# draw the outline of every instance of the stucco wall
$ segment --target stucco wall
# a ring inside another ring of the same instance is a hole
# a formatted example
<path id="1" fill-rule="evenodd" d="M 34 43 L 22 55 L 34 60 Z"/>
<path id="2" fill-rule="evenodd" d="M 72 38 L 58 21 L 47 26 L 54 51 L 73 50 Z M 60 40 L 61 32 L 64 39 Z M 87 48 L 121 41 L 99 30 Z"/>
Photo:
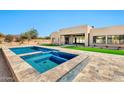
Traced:
<path id="1" fill-rule="evenodd" d="M 55 41 L 51 43 L 55 43 L 53 44 L 57 43 L 60 44 L 64 44 L 65 43 L 64 36 L 65 35 L 70 35 L 69 38 L 69 43 L 72 44 L 72 35 L 85 34 L 85 45 L 88 46 L 88 35 L 90 31 L 90 30 L 93 28 L 87 25 L 80 25 L 82 26 L 78 26 L 67 28 L 61 29 L 57 32 L 55 32 L 51 34 L 51 38 L 55 38 Z M 59 40 L 58 41 L 58 39 L 59 39 Z"/>
<path id="2" fill-rule="evenodd" d="M 78 34 L 85 33 L 87 28 L 87 25 L 83 25 L 81 26 L 77 26 L 68 28 L 60 29 L 60 33 L 59 31 L 60 35 L 65 35 Z"/>
<path id="3" fill-rule="evenodd" d="M 52 44 L 59 44 L 60 42 L 60 36 L 59 32 L 54 32 L 50 35 Z M 53 41 L 53 39 L 54 39 L 54 40 Z"/>
<path id="4" fill-rule="evenodd" d="M 124 35 L 124 26 L 112 26 L 112 27 L 98 28 L 92 29 L 90 32 L 90 45 L 93 45 L 93 36 L 107 35 Z M 104 44 L 96 44 L 102 46 L 102 45 L 106 45 Z"/>
<path id="5" fill-rule="evenodd" d="M 88 46 L 88 41 L 89 43 L 89 45 L 94 45 L 93 42 L 93 36 L 108 35 L 124 35 L 124 25 L 122 26 L 115 26 L 100 28 L 92 28 L 91 26 L 85 25 L 81 25 L 83 26 L 79 26 L 67 28 L 61 29 L 57 32 L 55 32 L 51 34 L 51 38 L 55 38 L 54 42 L 51 43 L 58 44 L 65 44 L 65 40 L 64 35 L 69 35 L 69 43 L 72 44 L 72 35 L 81 34 L 85 34 L 85 46 Z M 101 46 L 107 45 L 105 44 L 95 44 Z M 114 46 L 111 44 L 106 44 L 112 46 Z M 117 46 L 119 45 L 114 45 L 116 46 Z M 89 38 L 88 36 L 89 33 Z M 124 45 L 120 45 L 123 46 L 124 46 Z"/>

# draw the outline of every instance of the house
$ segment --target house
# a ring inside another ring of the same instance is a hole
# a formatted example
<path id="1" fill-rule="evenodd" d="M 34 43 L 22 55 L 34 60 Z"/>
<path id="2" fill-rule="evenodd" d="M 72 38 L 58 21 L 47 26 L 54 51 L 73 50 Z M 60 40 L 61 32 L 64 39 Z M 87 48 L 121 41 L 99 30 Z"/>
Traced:
<path id="1" fill-rule="evenodd" d="M 51 35 L 51 40 L 53 44 L 60 44 L 58 45 L 66 44 L 70 44 L 70 45 L 74 44 L 78 44 L 88 46 L 117 46 L 124 47 L 124 26 L 115 26 L 100 28 L 94 28 L 94 26 L 82 25 L 81 26 L 77 26 L 68 28 L 60 29 L 59 31 L 55 32 L 54 31 Z"/>

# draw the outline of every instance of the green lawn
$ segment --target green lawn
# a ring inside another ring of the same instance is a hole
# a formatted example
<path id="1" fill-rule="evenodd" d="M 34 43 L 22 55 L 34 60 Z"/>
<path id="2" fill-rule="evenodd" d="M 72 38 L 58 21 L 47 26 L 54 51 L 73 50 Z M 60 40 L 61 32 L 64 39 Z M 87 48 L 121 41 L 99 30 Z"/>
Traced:
<path id="1" fill-rule="evenodd" d="M 120 55 L 124 55 L 124 50 L 112 50 L 108 49 L 94 48 L 87 47 L 73 46 L 65 46 L 64 48 L 72 49 L 76 50 L 87 51 L 98 52 L 102 53 L 115 54 Z"/>
<path id="2" fill-rule="evenodd" d="M 53 44 L 40 44 L 43 46 L 59 46 L 61 45 Z"/>

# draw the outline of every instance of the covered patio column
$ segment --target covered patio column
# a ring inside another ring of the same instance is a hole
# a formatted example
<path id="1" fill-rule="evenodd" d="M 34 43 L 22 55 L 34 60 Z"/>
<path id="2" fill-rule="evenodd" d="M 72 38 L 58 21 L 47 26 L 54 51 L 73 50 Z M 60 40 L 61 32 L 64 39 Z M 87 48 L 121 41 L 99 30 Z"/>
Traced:
<path id="1" fill-rule="evenodd" d="M 88 42 L 89 36 L 88 38 L 88 33 L 85 33 L 85 46 L 88 46 Z"/>
<path id="2" fill-rule="evenodd" d="M 65 44 L 65 37 L 64 39 L 65 36 L 64 35 L 60 35 L 60 40 L 59 44 L 62 45 L 60 44 Z"/>
<path id="3" fill-rule="evenodd" d="M 105 42 L 107 46 L 108 43 L 107 38 L 107 34 L 105 37 L 106 42 Z"/>
<path id="4" fill-rule="evenodd" d="M 70 35 L 69 38 L 69 44 L 73 44 L 73 35 Z"/>

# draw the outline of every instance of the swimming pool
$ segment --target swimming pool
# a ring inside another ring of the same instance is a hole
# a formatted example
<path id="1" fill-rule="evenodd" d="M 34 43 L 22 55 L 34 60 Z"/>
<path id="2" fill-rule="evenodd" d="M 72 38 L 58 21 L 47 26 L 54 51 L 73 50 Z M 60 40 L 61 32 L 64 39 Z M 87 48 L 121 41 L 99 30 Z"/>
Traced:
<path id="1" fill-rule="evenodd" d="M 11 52 L 12 51 L 16 54 L 22 54 L 34 52 L 39 52 L 37 51 L 45 52 L 56 51 L 58 51 L 54 49 L 50 49 L 41 47 L 33 46 L 29 46 L 31 47 L 24 47 L 10 48 Z"/>
<path id="2" fill-rule="evenodd" d="M 61 52 L 55 49 L 51 49 L 42 47 L 34 46 L 31 46 L 27 47 L 22 47 L 10 48 L 10 50 L 14 52 L 14 53 L 18 55 L 21 54 L 27 54 L 24 56 L 25 55 L 20 55 L 21 58 L 35 69 L 40 73 L 46 72 L 47 71 L 67 61 L 77 56 L 77 55 L 64 52 Z M 41 51 L 40 53 L 28 54 L 25 53 L 31 53 L 36 52 L 40 51 Z"/>
<path id="3" fill-rule="evenodd" d="M 34 68 L 40 73 L 43 73 L 61 64 L 77 56 L 78 55 L 63 52 L 55 51 L 57 52 L 42 53 L 34 54 L 20 57 L 23 59 Z"/>

